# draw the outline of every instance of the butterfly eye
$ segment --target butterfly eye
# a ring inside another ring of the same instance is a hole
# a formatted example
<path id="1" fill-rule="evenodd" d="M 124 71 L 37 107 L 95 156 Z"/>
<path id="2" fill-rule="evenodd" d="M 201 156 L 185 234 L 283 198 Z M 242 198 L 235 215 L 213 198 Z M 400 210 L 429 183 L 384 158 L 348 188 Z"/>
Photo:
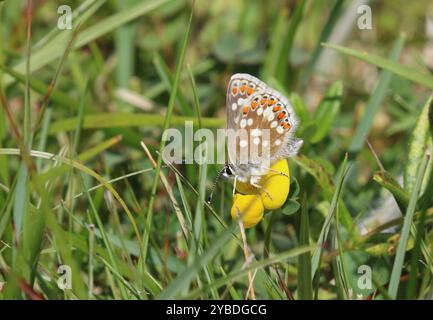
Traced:
<path id="1" fill-rule="evenodd" d="M 225 177 L 229 177 L 233 176 L 233 172 L 231 168 L 229 166 L 225 166 L 227 167 L 224 167 L 222 174 Z"/>

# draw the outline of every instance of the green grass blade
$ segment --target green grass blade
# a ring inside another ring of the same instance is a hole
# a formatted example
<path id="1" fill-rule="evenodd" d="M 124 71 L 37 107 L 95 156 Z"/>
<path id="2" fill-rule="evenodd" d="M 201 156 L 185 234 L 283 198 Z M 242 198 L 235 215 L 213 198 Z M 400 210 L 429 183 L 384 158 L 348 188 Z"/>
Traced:
<path id="1" fill-rule="evenodd" d="M 92 220 L 96 221 L 96 225 L 100 233 L 105 247 L 108 253 L 110 259 L 110 263 L 106 262 L 109 266 L 110 270 L 111 270 L 117 274 L 120 274 L 119 270 L 113 249 L 104 228 L 104 226 L 100 218 L 96 208 L 93 200 L 88 190 L 89 189 L 85 184 L 85 180 L 81 177 L 85 190 L 86 195 L 90 205 L 90 211 L 92 214 L 93 218 Z M 119 280 L 119 285 L 121 293 L 124 299 L 127 298 L 125 288 L 123 285 L 124 281 Z"/>
<path id="2" fill-rule="evenodd" d="M 176 64 L 177 68 L 172 90 L 169 101 L 168 106 L 163 125 L 163 129 L 164 131 L 168 129 L 171 123 L 172 114 L 177 97 L 177 93 L 180 82 L 181 74 L 190 33 L 193 17 L 194 7 L 193 5 L 190 15 L 189 20 L 180 51 Z M 159 182 L 159 175 L 162 163 L 162 156 L 166 141 L 162 140 L 160 144 L 159 152 L 155 171 L 155 175 L 150 195 L 145 225 L 145 232 L 143 236 L 143 259 L 142 263 L 145 264 L 148 247 L 149 233 L 151 229 L 153 214 L 153 207 Z"/>
<path id="3" fill-rule="evenodd" d="M 43 151 L 45 150 L 48 137 L 48 132 L 51 120 L 52 110 L 53 109 L 47 109 L 43 117 L 42 122 L 42 127 L 39 136 L 38 150 Z M 36 167 L 38 172 L 40 172 L 42 167 L 42 159 L 38 158 L 36 161 Z"/>
<path id="4" fill-rule="evenodd" d="M 304 14 L 305 7 L 307 0 L 300 0 L 297 4 L 291 17 L 289 25 L 285 35 L 285 40 L 277 39 L 283 43 L 278 57 L 277 64 L 277 68 L 274 73 L 276 78 L 282 83 L 286 83 L 287 76 L 289 72 L 288 65 L 290 54 L 292 48 L 296 33 L 301 22 Z"/>
<path id="5" fill-rule="evenodd" d="M 415 184 L 417 178 L 416 175 L 419 167 L 423 159 L 428 147 L 428 138 L 430 141 L 432 137 L 430 133 L 430 122 L 429 115 L 432 111 L 433 107 L 433 96 L 428 99 L 428 100 L 422 110 L 420 115 L 417 120 L 414 130 L 413 130 L 409 144 L 408 153 L 408 157 L 404 171 L 404 186 L 405 190 L 409 193 L 411 192 Z M 425 185 L 421 185 L 421 192 L 424 186 Z"/>
<path id="6" fill-rule="evenodd" d="M 150 126 L 157 126 L 164 127 L 165 117 L 158 114 L 140 114 L 115 112 L 113 113 L 107 113 L 84 115 L 82 128 L 85 129 L 110 128 L 114 128 Z M 70 118 L 68 119 L 60 120 L 51 124 L 49 134 L 59 133 L 57 132 L 67 131 L 75 129 L 78 119 L 76 118 Z M 220 128 L 224 126 L 226 120 L 218 118 L 202 118 L 202 125 L 209 128 Z M 170 126 L 183 126 L 186 121 L 191 121 L 197 124 L 197 120 L 195 117 L 171 116 Z"/>
<path id="7" fill-rule="evenodd" d="M 361 149 L 364 144 L 365 138 L 368 134 L 372 125 L 374 118 L 380 107 L 385 97 L 388 88 L 392 78 L 392 73 L 388 70 L 382 70 L 379 78 L 378 83 L 374 91 L 369 100 L 361 120 L 356 129 L 349 148 L 349 152 L 357 152 Z M 392 49 L 389 57 L 390 61 L 395 62 L 397 61 L 403 48 L 405 38 L 401 35 L 396 41 Z"/>
<path id="8" fill-rule="evenodd" d="M 263 256 L 264 258 L 268 258 L 270 254 L 271 239 L 272 233 L 272 229 L 276 214 L 275 212 L 271 212 L 269 213 L 270 217 L 268 224 L 266 227 L 264 243 Z M 269 275 L 270 272 L 270 268 L 267 268 L 266 270 Z"/>
<path id="9" fill-rule="evenodd" d="M 429 155 L 425 155 L 421 164 L 418 170 L 417 176 L 414 187 L 412 191 L 407 210 L 405 215 L 402 229 L 393 266 L 389 284 L 388 293 L 391 298 L 396 299 L 401 277 L 405 255 L 414 214 L 418 196 L 424 176 L 425 171 L 430 157 Z"/>
<path id="10" fill-rule="evenodd" d="M 20 241 L 22 234 L 22 229 L 24 218 L 27 214 L 28 208 L 29 191 L 28 180 L 28 170 L 26 164 L 22 162 L 19 168 L 17 182 L 15 191 L 15 195 L 13 209 L 13 220 L 15 227 L 15 244 L 14 248 L 16 249 L 16 247 Z"/>
<path id="11" fill-rule="evenodd" d="M 406 292 L 406 299 L 411 300 L 416 299 L 416 291 L 418 284 L 417 285 L 418 280 L 418 276 L 420 261 L 419 261 L 421 253 L 422 247 L 422 240 L 425 234 L 425 230 L 426 226 L 425 225 L 426 212 L 424 209 L 421 213 L 419 220 L 416 227 L 416 234 L 414 246 L 411 255 L 410 268 L 409 279 Z M 414 226 L 411 227 L 414 228 Z M 428 270 L 428 268 L 425 269 Z"/>
<path id="12" fill-rule="evenodd" d="M 343 84 L 341 81 L 337 81 L 329 88 L 325 96 L 321 102 L 316 110 L 314 120 L 317 126 L 315 133 L 311 139 L 311 143 L 314 144 L 320 142 L 328 134 L 331 129 L 333 123 L 340 110 L 341 102 L 343 91 Z"/>
<path id="13" fill-rule="evenodd" d="M 165 4 L 169 3 L 172 0 L 156 0 L 152 1 L 140 2 L 137 5 L 127 8 L 100 21 L 80 33 L 77 38 L 73 47 L 75 49 L 80 48 L 118 28 L 142 16 L 150 13 Z M 66 39 L 63 37 L 55 41 L 51 41 L 49 46 L 45 46 L 36 52 L 32 57 L 32 62 L 31 71 L 34 71 L 46 65 L 61 56 Z M 24 63 L 20 63 L 13 69 L 19 72 L 23 72 L 25 64 Z M 4 84 L 8 85 L 11 80 L 6 79 Z"/>
<path id="14" fill-rule="evenodd" d="M 304 170 L 314 178 L 322 189 L 325 199 L 331 202 L 335 194 L 335 189 L 334 184 L 331 177 L 323 166 L 315 160 L 304 155 L 300 154 L 292 159 Z M 352 226 L 353 222 L 349 212 L 342 202 L 340 203 L 341 217 L 343 225 L 349 230 Z"/>
<path id="15" fill-rule="evenodd" d="M 176 277 L 162 292 L 158 297 L 158 299 L 173 299 L 178 297 L 178 293 L 184 290 L 185 286 L 189 286 L 190 282 L 203 267 L 208 264 L 211 260 L 226 243 L 231 239 L 232 235 L 238 225 L 234 222 L 231 227 L 224 231 L 213 243 L 193 264 L 183 272 Z"/>
<path id="16" fill-rule="evenodd" d="M 409 195 L 392 176 L 391 174 L 385 171 L 378 171 L 373 176 L 373 180 L 377 181 L 380 185 L 387 189 L 394 197 L 401 211 L 404 212 L 406 211 L 409 201 Z"/>
<path id="17" fill-rule="evenodd" d="M 77 153 L 78 147 L 79 146 L 82 128 L 84 113 L 85 107 L 85 103 L 88 91 L 88 82 L 86 82 L 84 86 L 84 90 L 82 96 L 78 110 L 77 120 L 74 137 L 73 141 L 72 154 L 74 157 Z"/>
<path id="18" fill-rule="evenodd" d="M 96 156 L 102 152 L 118 143 L 122 140 L 120 136 L 116 136 L 112 138 L 102 142 L 92 148 L 88 149 L 81 153 L 75 158 L 82 163 L 86 162 L 90 159 Z M 45 182 L 60 176 L 66 172 L 70 168 L 66 165 L 61 165 L 52 168 L 43 173 L 39 173 L 39 178 L 41 182 Z M 40 159 L 44 158 L 37 158 Z"/>
<path id="19" fill-rule="evenodd" d="M 64 106 L 73 111 L 76 107 L 77 103 L 74 99 L 71 99 L 68 95 L 61 92 L 55 89 L 51 93 L 51 100 L 57 103 L 61 106 Z M 49 94 L 50 90 L 49 86 L 38 80 L 34 78 L 32 78 L 29 83 L 32 89 L 36 92 L 43 95 Z M 14 70 L 4 65 L 0 64 L 0 69 L 11 76 L 17 81 L 23 84 L 26 82 L 26 77 L 25 75 Z"/>
<path id="20" fill-rule="evenodd" d="M 303 254 L 307 252 L 311 252 L 315 247 L 313 246 L 301 247 L 297 247 L 293 249 L 274 255 L 270 258 L 259 261 L 252 263 L 246 268 L 241 268 L 228 274 L 228 275 L 221 278 L 217 279 L 211 284 L 203 288 L 192 291 L 186 296 L 181 298 L 190 299 L 197 299 L 202 293 L 207 291 L 213 288 L 217 288 L 222 286 L 227 285 L 235 280 L 245 276 L 249 271 L 258 270 L 257 272 L 261 272 L 261 270 L 270 265 L 286 261 L 297 257 L 301 254 Z"/>
<path id="21" fill-rule="evenodd" d="M 336 258 L 335 262 L 337 269 L 337 273 L 335 276 L 335 280 L 339 279 L 339 283 L 341 284 L 340 288 L 343 294 L 344 299 L 347 299 L 349 296 L 349 277 L 347 273 L 347 268 L 346 264 L 345 259 L 342 236 L 340 230 L 340 216 L 338 208 L 337 208 L 335 216 L 335 225 L 334 244 L 338 250 L 338 255 Z"/>
<path id="22" fill-rule="evenodd" d="M 323 48 L 320 44 L 328 40 L 333 30 L 338 19 L 338 16 L 342 8 L 343 0 L 337 0 L 334 5 L 330 13 L 328 20 L 323 28 L 318 41 L 315 49 L 305 69 L 300 82 L 301 88 L 304 88 L 308 81 L 314 69 L 319 58 Z"/>
<path id="23" fill-rule="evenodd" d="M 271 47 L 267 56 L 263 67 L 262 76 L 263 79 L 267 79 L 274 77 L 284 84 L 288 71 L 287 65 L 288 67 L 289 56 L 298 27 L 302 19 L 306 2 L 305 0 L 301 0 L 295 8 L 288 25 L 286 20 L 288 14 L 286 10 L 281 10 L 273 32 L 273 36 L 271 40 Z"/>
<path id="24" fill-rule="evenodd" d="M 188 74 L 190 79 L 193 96 L 194 107 L 195 111 L 195 116 L 197 117 L 198 123 L 198 128 L 200 129 L 203 127 L 202 120 L 201 110 L 200 105 L 197 88 L 196 83 L 194 76 L 194 74 L 190 66 L 191 65 L 187 65 Z"/>
<path id="25" fill-rule="evenodd" d="M 298 286 L 298 299 L 303 300 L 312 300 L 313 298 L 312 284 L 311 263 L 311 252 L 307 252 L 302 254 L 298 258 L 298 280 L 297 278 Z M 299 246 L 310 246 L 309 233 L 309 220 L 307 206 L 307 198 L 305 194 L 304 194 L 302 199 L 300 223 L 300 233 Z"/>
<path id="26" fill-rule="evenodd" d="M 375 65 L 380 68 L 387 70 L 411 81 L 422 85 L 428 88 L 433 89 L 433 76 L 419 71 L 411 67 L 404 66 L 385 58 L 381 57 L 377 55 L 348 48 L 336 45 L 326 43 L 322 43 L 323 46 L 337 51 L 346 55 L 351 56 L 371 64 Z"/>
<path id="27" fill-rule="evenodd" d="M 158 72 L 160 77 L 165 85 L 169 94 L 173 89 L 174 79 L 167 65 L 163 60 L 159 54 L 155 55 L 154 63 Z M 189 104 L 184 96 L 179 90 L 177 93 L 177 100 L 180 106 L 182 113 L 187 116 L 192 116 L 193 113 Z M 181 77 L 182 79 L 182 74 Z"/>
<path id="28" fill-rule="evenodd" d="M 343 184 L 346 172 L 347 160 L 347 153 L 342 164 L 337 185 L 324 223 L 322 227 L 316 249 L 313 254 L 312 259 L 312 269 L 311 274 L 314 279 L 316 273 L 319 268 L 319 264 L 323 251 L 323 246 L 328 236 L 329 231 L 331 223 L 334 218 Z"/>
<path id="29" fill-rule="evenodd" d="M 86 0 L 77 7 L 72 11 L 72 21 L 76 22 L 77 24 L 81 24 L 85 22 L 88 18 L 106 2 L 106 0 Z M 36 52 L 52 41 L 56 41 L 58 36 L 64 31 L 56 26 L 39 40 L 34 44 L 32 48 L 33 52 Z"/>
<path id="30" fill-rule="evenodd" d="M 104 264 L 113 274 L 117 280 L 123 284 L 125 288 L 127 288 L 133 295 L 136 299 L 140 300 L 141 298 L 140 292 L 135 288 L 127 281 L 109 264 L 107 260 L 106 260 L 102 257 L 98 256 L 98 257 Z"/>
<path id="31" fill-rule="evenodd" d="M 263 79 L 268 79 L 276 74 L 277 64 L 276 62 L 279 60 L 279 56 L 283 46 L 283 41 L 280 40 L 284 37 L 284 33 L 287 26 L 287 11 L 281 10 L 277 19 L 275 23 L 275 27 L 273 29 L 272 33 L 272 37 L 270 41 L 270 48 L 267 54 L 262 68 L 261 77 Z"/>
<path id="32" fill-rule="evenodd" d="M 135 53 L 134 48 L 137 30 L 137 27 L 135 23 L 130 23 L 126 25 L 123 25 L 115 31 L 115 45 L 116 55 L 118 58 L 118 62 L 116 68 L 116 74 L 117 86 L 121 88 L 128 88 L 129 80 L 133 74 L 135 61 Z M 128 0 L 124 1 L 116 2 L 116 7 L 122 10 L 132 6 L 139 2 L 136 0 Z"/>
<path id="33" fill-rule="evenodd" d="M 115 189 L 101 176 L 91 169 L 76 161 L 57 155 L 45 152 L 36 151 L 32 150 L 29 154 L 33 157 L 39 157 L 53 161 L 57 161 L 72 166 L 77 169 L 93 177 L 105 186 L 104 187 L 110 191 L 125 211 L 133 227 L 135 233 L 137 237 L 137 239 L 141 240 L 141 238 L 137 225 L 133 216 L 123 200 Z M 9 148 L 2 148 L 0 151 L 0 155 L 20 155 L 21 151 L 19 149 Z"/>

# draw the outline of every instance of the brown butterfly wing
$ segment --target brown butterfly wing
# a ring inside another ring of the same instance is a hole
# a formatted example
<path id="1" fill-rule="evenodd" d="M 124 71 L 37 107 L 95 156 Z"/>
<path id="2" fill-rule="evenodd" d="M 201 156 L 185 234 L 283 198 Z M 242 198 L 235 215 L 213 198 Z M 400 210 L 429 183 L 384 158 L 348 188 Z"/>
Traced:
<path id="1" fill-rule="evenodd" d="M 249 163 L 253 164 L 262 163 L 267 163 L 268 166 L 280 159 L 295 155 L 302 144 L 302 140 L 294 138 L 294 133 L 297 127 L 298 121 L 294 111 L 289 101 L 277 91 L 269 87 L 264 83 L 255 77 L 245 74 L 234 74 L 231 79 L 228 86 L 227 97 L 227 128 L 236 130 L 243 129 L 246 133 L 247 137 L 243 136 L 235 144 L 235 148 L 229 149 L 229 162 L 236 167 L 240 163 Z M 255 148 L 256 153 L 245 152 L 245 148 Z M 231 138 L 229 135 L 229 145 Z"/>

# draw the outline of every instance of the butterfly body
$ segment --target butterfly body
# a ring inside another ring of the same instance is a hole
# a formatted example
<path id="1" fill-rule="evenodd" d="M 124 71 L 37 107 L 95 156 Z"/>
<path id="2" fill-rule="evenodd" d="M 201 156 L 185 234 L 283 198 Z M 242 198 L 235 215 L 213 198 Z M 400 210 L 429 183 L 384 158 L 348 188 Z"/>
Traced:
<path id="1" fill-rule="evenodd" d="M 291 104 L 281 93 L 273 89 L 257 78 L 248 74 L 239 73 L 233 75 L 228 84 L 226 100 L 228 139 L 228 167 L 231 174 L 224 174 L 243 182 L 247 182 L 253 185 L 257 185 L 263 175 L 267 174 L 272 164 L 281 159 L 296 155 L 302 145 L 303 141 L 294 137 L 298 120 Z"/>

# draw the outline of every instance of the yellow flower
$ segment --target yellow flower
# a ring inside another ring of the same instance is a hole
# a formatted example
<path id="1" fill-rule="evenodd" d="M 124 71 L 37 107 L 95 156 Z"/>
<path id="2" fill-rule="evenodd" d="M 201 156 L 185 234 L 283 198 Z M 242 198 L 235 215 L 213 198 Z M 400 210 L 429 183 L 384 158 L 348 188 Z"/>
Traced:
<path id="1" fill-rule="evenodd" d="M 271 166 L 271 170 L 260 180 L 259 185 L 263 188 L 257 188 L 247 183 L 238 182 L 236 185 L 236 190 L 242 194 L 237 193 L 234 198 L 231 214 L 232 218 L 236 219 L 237 213 L 237 209 L 239 209 L 242 220 L 246 229 L 255 226 L 263 217 L 264 209 L 272 210 L 280 208 L 286 202 L 290 188 L 290 174 L 288 164 L 286 158 L 277 162 Z"/>
<path id="2" fill-rule="evenodd" d="M 264 208 L 261 197 L 259 195 L 253 194 L 248 195 L 236 194 L 234 198 L 234 202 L 232 207 L 231 212 L 232 219 L 237 219 L 237 213 L 239 209 L 240 216 L 245 228 L 249 228 L 254 226 L 262 220 L 264 212 Z"/>
<path id="3" fill-rule="evenodd" d="M 280 208 L 286 201 L 289 193 L 290 187 L 290 182 L 289 169 L 288 164 L 286 158 L 277 162 L 271 166 L 272 171 L 271 171 L 261 179 L 260 184 L 263 188 L 260 192 L 264 206 L 267 210 L 272 210 Z"/>

